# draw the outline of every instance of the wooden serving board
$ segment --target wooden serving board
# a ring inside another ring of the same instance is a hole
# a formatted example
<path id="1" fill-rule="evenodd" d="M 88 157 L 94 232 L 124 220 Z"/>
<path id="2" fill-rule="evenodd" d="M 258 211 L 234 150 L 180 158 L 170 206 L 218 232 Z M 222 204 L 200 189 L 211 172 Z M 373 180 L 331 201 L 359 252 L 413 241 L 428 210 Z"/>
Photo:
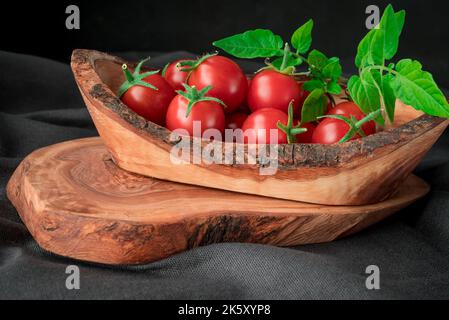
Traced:
<path id="1" fill-rule="evenodd" d="M 362 206 L 324 206 L 241 194 L 158 180 L 129 173 L 117 167 L 99 138 L 89 138 L 61 143 L 35 151 L 22 162 L 13 175 L 7 187 L 8 196 L 33 236 L 42 248 L 60 255 L 88 261 L 110 264 L 138 264 L 151 262 L 199 246 L 222 242 L 246 242 L 285 246 L 327 242 L 359 231 L 381 220 L 425 195 L 429 190 L 428 184 L 411 175 L 393 198 L 379 204 Z"/>

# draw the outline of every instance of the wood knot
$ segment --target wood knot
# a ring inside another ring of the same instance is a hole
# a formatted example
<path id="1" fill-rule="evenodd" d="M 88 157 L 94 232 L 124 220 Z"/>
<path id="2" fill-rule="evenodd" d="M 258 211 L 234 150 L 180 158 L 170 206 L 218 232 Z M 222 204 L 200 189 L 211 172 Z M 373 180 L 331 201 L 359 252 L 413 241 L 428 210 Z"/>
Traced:
<path id="1" fill-rule="evenodd" d="M 59 229 L 59 224 L 55 221 L 48 218 L 46 218 L 42 221 L 41 226 L 41 228 L 45 231 L 52 232 L 58 229 Z"/>

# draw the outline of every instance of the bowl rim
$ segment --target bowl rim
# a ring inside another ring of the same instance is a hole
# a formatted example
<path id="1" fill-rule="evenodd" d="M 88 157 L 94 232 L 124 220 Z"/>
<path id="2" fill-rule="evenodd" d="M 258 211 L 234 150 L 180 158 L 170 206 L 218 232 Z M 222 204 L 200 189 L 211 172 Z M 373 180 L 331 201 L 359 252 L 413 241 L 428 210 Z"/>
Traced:
<path id="1" fill-rule="evenodd" d="M 402 145 L 446 122 L 449 124 L 449 120 L 428 115 L 423 115 L 398 127 L 375 133 L 370 136 L 340 144 L 329 145 L 296 143 L 292 144 L 281 144 L 278 149 L 279 155 L 286 167 L 297 167 L 301 166 L 314 167 L 322 167 L 337 166 L 357 158 L 363 157 L 376 150 L 389 146 Z M 96 107 L 103 106 L 113 112 L 122 120 L 144 133 L 171 145 L 175 145 L 179 141 L 171 141 L 169 138 L 171 131 L 143 118 L 126 106 L 102 79 L 96 70 L 96 61 L 107 60 L 120 65 L 125 63 L 132 67 L 136 67 L 136 63 L 130 63 L 121 58 L 97 50 L 81 49 L 75 49 L 72 54 L 71 61 L 71 67 L 80 90 Z M 200 140 L 202 144 L 210 144 L 210 141 L 189 137 L 190 142 Z M 237 143 L 223 142 L 214 142 L 223 145 L 237 145 Z M 249 145 L 244 145 L 245 150 Z"/>

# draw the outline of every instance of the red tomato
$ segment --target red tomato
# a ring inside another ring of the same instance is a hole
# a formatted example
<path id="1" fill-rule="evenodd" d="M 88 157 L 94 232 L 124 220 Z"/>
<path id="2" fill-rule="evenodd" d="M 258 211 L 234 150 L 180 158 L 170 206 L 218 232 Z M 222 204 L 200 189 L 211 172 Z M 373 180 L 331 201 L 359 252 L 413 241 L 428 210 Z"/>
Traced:
<path id="1" fill-rule="evenodd" d="M 223 110 L 223 106 L 216 102 L 212 101 L 200 101 L 194 104 L 188 117 L 186 115 L 188 104 L 188 100 L 180 95 L 177 95 L 169 105 L 167 113 L 167 128 L 172 131 L 179 129 L 183 129 L 187 130 L 190 136 L 194 135 L 193 125 L 195 120 L 201 122 L 201 133 L 197 137 L 202 137 L 203 133 L 208 129 L 216 129 L 223 133 L 225 127 L 225 115 Z"/>
<path id="2" fill-rule="evenodd" d="M 285 133 L 278 129 L 277 125 L 279 120 L 280 121 L 285 124 L 286 124 L 288 120 L 288 115 L 280 110 L 271 108 L 265 108 L 257 111 L 251 114 L 244 123 L 242 129 L 244 133 L 244 137 L 245 143 L 266 144 L 287 144 L 287 137 Z M 270 136 L 270 130 L 272 129 L 277 130 L 278 137 L 276 140 L 272 140 Z M 265 129 L 265 133 L 264 131 L 258 129 Z"/>
<path id="3" fill-rule="evenodd" d="M 188 83 L 190 86 L 194 86 L 199 90 L 200 90 L 210 85 L 212 88 L 208 93 L 208 95 L 219 99 L 226 104 L 225 112 L 229 114 L 233 112 L 244 103 L 247 92 L 247 78 L 242 70 L 234 61 L 222 56 L 212 56 L 200 64 L 197 68 L 193 70 L 189 78 Z"/>
<path id="4" fill-rule="evenodd" d="M 334 144 L 339 142 L 346 134 L 350 128 L 348 124 L 342 120 L 330 118 L 325 118 L 316 128 L 313 134 L 312 139 L 312 143 L 317 144 Z M 368 136 L 375 133 L 375 128 L 370 128 L 369 130 L 365 130 L 365 126 L 363 126 L 362 129 L 364 133 Z M 355 140 L 361 138 L 357 133 L 351 140 Z M 353 115 L 356 119 L 360 120 L 364 118 L 359 115 Z M 348 118 L 351 116 L 349 115 L 341 115 Z"/>
<path id="5" fill-rule="evenodd" d="M 314 124 L 310 123 L 303 123 L 305 124 L 301 124 L 301 128 L 306 128 L 307 130 L 308 131 L 304 133 L 296 136 L 297 142 L 300 143 L 311 143 L 313 134 L 316 128 Z"/>
<path id="6" fill-rule="evenodd" d="M 299 83 L 298 85 L 300 89 L 300 93 L 298 103 L 298 108 L 294 109 L 294 115 L 296 118 L 300 118 L 301 116 L 302 108 L 304 103 L 308 96 L 309 96 L 310 92 L 303 90 L 303 83 Z"/>
<path id="7" fill-rule="evenodd" d="M 248 114 L 239 112 L 235 112 L 237 113 L 230 114 L 226 116 L 226 123 L 225 128 L 234 130 L 237 129 L 241 129 L 243 125 L 243 124 L 248 117 Z"/>
<path id="8" fill-rule="evenodd" d="M 253 112 L 266 108 L 275 108 L 287 113 L 290 102 L 294 99 L 294 110 L 297 110 L 301 100 L 301 91 L 299 85 L 292 76 L 285 75 L 273 70 L 264 70 L 256 75 L 252 80 L 248 93 L 248 102 L 249 106 Z"/>
<path id="9" fill-rule="evenodd" d="M 251 111 L 248 105 L 248 102 L 247 97 L 246 95 L 244 103 L 237 109 L 237 113 L 238 112 L 249 114 L 251 113 Z M 248 78 L 247 79 L 248 87 L 249 89 L 252 80 Z"/>
<path id="10" fill-rule="evenodd" d="M 161 76 L 157 74 L 153 74 L 143 79 L 143 80 L 159 89 L 157 90 L 138 85 L 135 85 L 131 87 L 122 95 L 121 100 L 130 108 L 138 114 L 148 120 L 162 126 L 165 124 L 166 115 L 168 106 L 176 94 L 168 82 Z"/>
<path id="11" fill-rule="evenodd" d="M 169 84 L 171 85 L 174 90 L 184 90 L 183 83 L 185 83 L 189 72 L 185 72 L 181 71 L 178 65 L 179 62 L 191 60 L 189 59 L 184 59 L 182 60 L 177 60 L 171 63 L 170 63 L 165 71 L 164 77 Z"/>
<path id="12" fill-rule="evenodd" d="M 365 115 L 360 109 L 354 102 L 351 102 L 347 101 L 349 102 L 343 102 L 338 104 L 328 112 L 329 115 L 336 115 L 351 114 L 351 115 L 364 117 Z"/>
<path id="13" fill-rule="evenodd" d="M 344 114 L 356 116 L 355 117 L 360 120 L 362 119 L 366 116 L 354 102 L 347 101 L 349 102 L 343 102 L 338 104 L 328 112 L 328 115 L 344 115 Z M 376 129 L 376 125 L 374 121 L 369 121 L 371 122 L 368 122 L 362 126 L 362 130 L 366 133 L 372 134 L 374 133 Z"/>

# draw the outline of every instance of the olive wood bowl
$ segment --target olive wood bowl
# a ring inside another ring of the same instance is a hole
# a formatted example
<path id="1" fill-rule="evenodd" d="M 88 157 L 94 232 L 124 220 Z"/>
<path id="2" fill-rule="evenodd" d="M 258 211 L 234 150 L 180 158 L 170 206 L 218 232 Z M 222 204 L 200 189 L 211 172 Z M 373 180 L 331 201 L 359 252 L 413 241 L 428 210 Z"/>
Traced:
<path id="1" fill-rule="evenodd" d="M 260 175 L 260 168 L 266 166 L 265 158 L 257 159 L 255 164 L 228 165 L 224 164 L 190 163 L 176 164 L 171 161 L 170 154 L 173 147 L 179 142 L 170 138 L 171 132 L 167 129 L 144 119 L 123 104 L 116 94 L 118 88 L 124 80 L 121 65 L 126 62 L 119 58 L 102 52 L 78 49 L 73 52 L 71 66 L 77 83 L 90 114 L 103 141 L 116 164 L 127 171 L 161 179 L 195 185 L 269 197 L 326 205 L 363 205 L 381 202 L 393 195 L 441 135 L 449 124 L 449 120 L 421 114 L 413 109 L 397 102 L 396 121 L 389 129 L 364 138 L 342 144 L 329 145 L 303 144 L 280 145 L 278 149 L 278 169 L 274 175 Z M 226 147 L 234 148 L 235 144 L 214 141 L 222 146 L 223 153 Z M 205 147 L 211 141 L 200 141 Z M 249 146 L 243 146 L 246 152 Z M 131 68 L 136 64 L 129 63 Z"/>

